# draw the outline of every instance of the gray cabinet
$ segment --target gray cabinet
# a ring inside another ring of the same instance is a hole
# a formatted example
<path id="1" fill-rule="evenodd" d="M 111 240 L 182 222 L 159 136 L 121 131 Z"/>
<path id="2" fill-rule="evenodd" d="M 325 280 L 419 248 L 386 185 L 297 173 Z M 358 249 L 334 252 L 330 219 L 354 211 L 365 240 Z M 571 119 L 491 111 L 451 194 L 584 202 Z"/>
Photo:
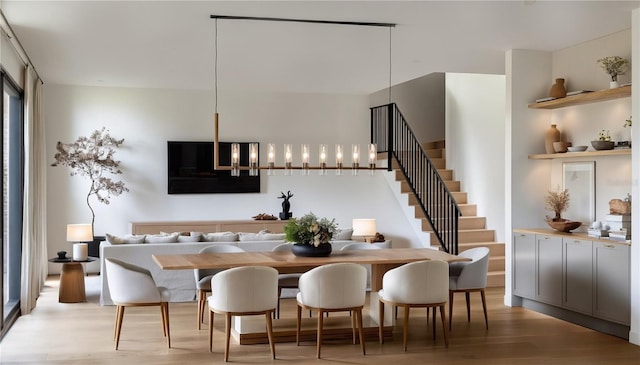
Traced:
<path id="1" fill-rule="evenodd" d="M 598 328 L 606 328 L 614 323 L 626 326 L 630 325 L 630 245 L 590 237 L 585 234 L 576 233 L 568 235 L 561 233 L 555 234 L 540 230 L 518 230 L 513 233 L 512 291 L 514 295 L 582 314 L 608 322 L 607 326 Z"/>
<path id="2" fill-rule="evenodd" d="M 564 260 L 563 261 L 563 299 L 562 306 L 585 314 L 592 315 L 593 290 L 592 289 L 593 278 L 592 249 L 593 241 L 568 238 L 564 238 L 562 243 Z"/>
<path id="3" fill-rule="evenodd" d="M 626 324 L 630 324 L 630 246 L 598 242 L 594 242 L 593 247 L 594 287 L 594 301 L 593 314 L 597 317 L 619 323 Z"/>
<path id="4" fill-rule="evenodd" d="M 514 294 L 522 297 L 533 298 L 535 294 L 535 272 L 536 268 L 535 251 L 535 234 L 525 233 L 514 233 L 513 238 L 513 259 L 512 264 L 513 268 L 512 285 L 512 289 Z"/>
<path id="5" fill-rule="evenodd" d="M 562 238 L 557 236 L 547 235 L 536 235 L 536 275 L 537 279 L 536 286 L 535 299 L 545 303 L 559 306 L 562 305 L 562 289 L 563 265 Z"/>

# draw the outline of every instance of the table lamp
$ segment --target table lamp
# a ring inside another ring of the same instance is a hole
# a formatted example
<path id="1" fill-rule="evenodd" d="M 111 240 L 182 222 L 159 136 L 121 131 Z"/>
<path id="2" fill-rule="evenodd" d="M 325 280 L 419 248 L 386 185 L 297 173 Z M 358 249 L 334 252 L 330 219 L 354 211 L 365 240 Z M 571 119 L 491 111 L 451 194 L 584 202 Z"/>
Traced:
<path id="1" fill-rule="evenodd" d="M 88 258 L 88 244 L 82 242 L 89 242 L 93 240 L 92 224 L 67 224 L 67 242 L 79 242 L 73 244 L 73 261 L 86 261 Z"/>
<path id="2" fill-rule="evenodd" d="M 376 234 L 376 219 L 353 219 L 352 223 L 353 233 L 354 236 L 362 236 L 365 242 L 372 243 L 374 238 Z"/>

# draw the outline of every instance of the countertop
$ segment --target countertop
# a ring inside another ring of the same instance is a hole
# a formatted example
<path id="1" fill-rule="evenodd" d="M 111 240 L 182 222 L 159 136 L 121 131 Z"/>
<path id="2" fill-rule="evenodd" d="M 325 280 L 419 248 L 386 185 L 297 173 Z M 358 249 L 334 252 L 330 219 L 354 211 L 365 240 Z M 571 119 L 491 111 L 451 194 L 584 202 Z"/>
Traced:
<path id="1" fill-rule="evenodd" d="M 600 237 L 593 237 L 584 232 L 562 232 L 550 229 L 540 228 L 520 228 L 512 230 L 514 232 L 521 233 L 525 233 L 540 234 L 558 236 L 566 238 L 571 238 L 584 240 L 588 240 L 596 242 L 600 242 L 612 244 L 618 244 L 630 246 L 632 243 L 628 242 L 612 240 L 606 237 L 598 238 Z"/>

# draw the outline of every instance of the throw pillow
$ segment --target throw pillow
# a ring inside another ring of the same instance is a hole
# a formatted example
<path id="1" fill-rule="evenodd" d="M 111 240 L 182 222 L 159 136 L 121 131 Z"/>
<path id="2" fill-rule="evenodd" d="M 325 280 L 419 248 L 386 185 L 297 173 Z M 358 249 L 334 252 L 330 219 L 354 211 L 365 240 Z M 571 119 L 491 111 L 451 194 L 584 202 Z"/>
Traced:
<path id="1" fill-rule="evenodd" d="M 186 232 L 189 234 L 185 235 L 181 234 L 178 237 L 178 242 L 199 242 L 203 237 L 202 233 L 198 232 Z"/>
<path id="2" fill-rule="evenodd" d="M 231 232 L 217 232 L 213 233 L 208 233 L 203 236 L 205 242 L 233 242 L 238 241 L 238 234 Z"/>
<path id="3" fill-rule="evenodd" d="M 108 242 L 112 244 L 117 244 L 140 243 L 144 243 L 146 235 L 126 235 L 122 237 L 117 236 L 113 235 L 107 233 L 106 236 Z"/>
<path id="4" fill-rule="evenodd" d="M 336 233 L 333 237 L 332 239 L 335 240 L 350 240 L 352 239 L 353 229 L 351 228 L 348 228 L 344 229 L 338 229 Z"/>
<path id="5" fill-rule="evenodd" d="M 145 243 L 173 243 L 178 242 L 178 238 L 179 234 L 178 232 L 174 233 L 165 235 L 161 234 L 153 235 L 147 235 L 145 239 Z"/>

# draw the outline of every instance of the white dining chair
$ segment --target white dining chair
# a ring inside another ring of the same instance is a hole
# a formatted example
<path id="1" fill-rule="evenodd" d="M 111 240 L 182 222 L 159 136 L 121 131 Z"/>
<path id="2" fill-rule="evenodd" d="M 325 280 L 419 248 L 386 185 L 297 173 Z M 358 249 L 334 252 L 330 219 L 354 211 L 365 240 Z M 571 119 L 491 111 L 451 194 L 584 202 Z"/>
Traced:
<path id="1" fill-rule="evenodd" d="M 406 352 L 409 322 L 409 310 L 413 307 L 427 308 L 427 317 L 429 308 L 433 308 L 433 337 L 435 342 L 436 326 L 435 309 L 440 308 L 445 345 L 448 348 L 448 334 L 446 324 L 445 306 L 448 296 L 448 266 L 447 262 L 436 260 L 426 260 L 406 264 L 386 272 L 383 277 L 383 288 L 378 292 L 379 300 L 379 342 L 383 345 L 384 308 L 386 304 L 403 307 L 404 311 L 403 334 L 403 347 Z"/>
<path id="2" fill-rule="evenodd" d="M 208 298 L 209 316 L 209 348 L 212 352 L 213 342 L 213 331 L 214 313 L 225 315 L 225 334 L 226 340 L 224 354 L 224 360 L 228 362 L 231 325 L 231 320 L 233 316 L 265 315 L 268 338 L 273 360 L 276 357 L 271 316 L 276 309 L 277 299 L 278 271 L 274 268 L 262 266 L 248 266 L 224 270 L 214 275 L 211 280 L 213 295 Z"/>
<path id="3" fill-rule="evenodd" d="M 463 292 L 465 293 L 468 322 L 470 322 L 470 292 L 480 292 L 483 308 L 486 329 L 488 330 L 488 320 L 486 304 L 485 291 L 487 283 L 487 279 L 490 251 L 488 247 L 476 247 L 459 253 L 458 256 L 471 259 L 471 261 L 450 263 L 449 272 L 449 329 L 451 330 L 453 303 L 454 293 Z"/>
<path id="4" fill-rule="evenodd" d="M 277 309 L 275 314 L 275 318 L 280 318 L 280 301 L 283 289 L 298 289 L 298 284 L 301 273 L 293 273 L 289 274 L 278 274 L 278 298 Z M 273 252 L 291 252 L 292 247 L 292 243 L 283 243 L 279 244 L 272 249 Z"/>
<path id="5" fill-rule="evenodd" d="M 111 299 L 116 306 L 116 315 L 114 331 L 115 350 L 118 350 L 121 330 L 124 317 L 125 308 L 136 306 L 160 306 L 162 320 L 163 334 L 167 341 L 167 347 L 171 347 L 169 316 L 169 291 L 163 287 L 157 287 L 155 282 L 150 272 L 144 268 L 134 265 L 112 258 L 105 258 L 106 272 Z"/>
<path id="6" fill-rule="evenodd" d="M 303 308 L 317 312 L 317 349 L 316 358 L 320 358 L 323 333 L 323 325 L 324 313 L 346 311 L 352 311 L 355 315 L 351 317 L 353 344 L 356 344 L 356 321 L 358 329 L 358 334 L 363 355 L 366 355 L 363 330 L 362 310 L 364 306 L 366 297 L 366 270 L 360 265 L 352 263 L 335 263 L 317 267 L 300 275 L 299 286 L 300 291 L 297 295 L 297 305 L 296 342 L 298 346 L 300 342 L 301 322 L 301 312 Z"/>
<path id="7" fill-rule="evenodd" d="M 199 331 L 201 329 L 201 325 L 204 320 L 204 313 L 205 311 L 207 294 L 211 292 L 211 278 L 217 273 L 226 269 L 194 269 L 194 275 L 196 284 L 198 308 L 197 313 L 197 327 Z M 207 246 L 199 251 L 199 253 L 236 253 L 245 252 L 245 250 L 236 246 L 230 245 L 219 244 L 217 245 Z"/>

